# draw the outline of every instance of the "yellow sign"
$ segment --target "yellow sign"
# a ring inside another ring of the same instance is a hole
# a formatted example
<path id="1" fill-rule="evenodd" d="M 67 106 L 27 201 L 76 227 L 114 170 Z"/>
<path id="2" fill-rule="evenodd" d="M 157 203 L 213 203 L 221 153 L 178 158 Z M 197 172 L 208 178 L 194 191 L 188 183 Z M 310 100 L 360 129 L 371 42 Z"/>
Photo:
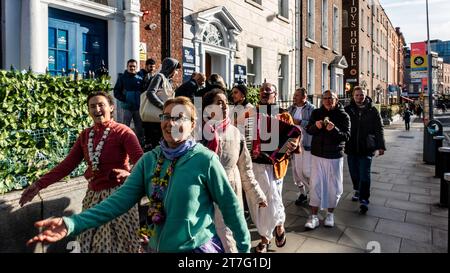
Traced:
<path id="1" fill-rule="evenodd" d="M 426 44 L 425 42 L 420 42 L 416 43 L 411 43 L 411 71 L 426 71 L 428 67 L 427 59 Z"/>
<path id="2" fill-rule="evenodd" d="M 147 47 L 146 43 L 142 43 L 142 41 L 139 46 L 139 55 L 140 61 L 146 61 L 147 59 Z"/>

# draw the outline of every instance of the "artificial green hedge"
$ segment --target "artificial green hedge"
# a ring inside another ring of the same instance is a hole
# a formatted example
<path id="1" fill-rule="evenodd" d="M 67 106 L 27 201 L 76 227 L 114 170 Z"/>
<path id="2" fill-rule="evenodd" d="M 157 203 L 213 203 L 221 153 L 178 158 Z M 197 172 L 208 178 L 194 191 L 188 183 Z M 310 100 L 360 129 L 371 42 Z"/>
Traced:
<path id="1" fill-rule="evenodd" d="M 80 132 L 91 124 L 87 111 L 86 98 L 91 91 L 110 90 L 110 83 L 108 78 L 73 81 L 66 77 L 55 77 L 48 74 L 35 75 L 29 72 L 9 71 L 0 71 L 0 194 L 17 189 L 21 189 L 34 181 L 64 159 Z M 73 176 L 81 175 L 86 165 L 82 165 L 70 175 Z"/>

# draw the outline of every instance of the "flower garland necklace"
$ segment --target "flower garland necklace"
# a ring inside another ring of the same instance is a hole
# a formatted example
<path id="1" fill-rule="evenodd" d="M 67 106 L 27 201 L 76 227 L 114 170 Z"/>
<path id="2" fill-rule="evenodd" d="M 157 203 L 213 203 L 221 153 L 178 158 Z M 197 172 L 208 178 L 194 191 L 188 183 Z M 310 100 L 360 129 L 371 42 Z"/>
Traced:
<path id="1" fill-rule="evenodd" d="M 92 171 L 98 171 L 99 159 L 106 139 L 111 129 L 108 126 L 104 131 L 102 137 L 96 148 L 94 153 L 94 146 L 93 142 L 94 136 L 94 128 L 92 128 L 89 134 L 88 145 L 88 150 L 89 158 L 91 162 L 92 166 Z"/>
<path id="2" fill-rule="evenodd" d="M 140 229 L 139 232 L 141 234 L 152 238 L 155 234 L 156 225 L 160 225 L 165 221 L 164 204 L 163 205 L 164 194 L 167 189 L 170 178 L 173 173 L 174 167 L 178 159 L 173 160 L 167 168 L 166 172 L 163 178 L 160 178 L 161 171 L 164 160 L 163 154 L 161 153 L 156 166 L 155 171 L 151 179 L 152 187 L 152 194 L 149 199 L 150 203 L 148 212 L 148 216 L 151 220 L 151 224 L 147 225 L 147 226 Z"/>

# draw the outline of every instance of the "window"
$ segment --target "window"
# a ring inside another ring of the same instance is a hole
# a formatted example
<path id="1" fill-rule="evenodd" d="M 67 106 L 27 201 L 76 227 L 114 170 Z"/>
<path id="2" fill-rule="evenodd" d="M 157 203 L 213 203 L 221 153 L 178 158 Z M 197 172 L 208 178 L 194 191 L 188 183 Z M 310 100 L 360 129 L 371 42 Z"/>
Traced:
<path id="1" fill-rule="evenodd" d="M 225 47 L 225 44 L 223 36 L 221 32 L 218 28 L 218 27 L 213 24 L 210 24 L 206 26 L 203 34 L 203 42 L 208 43 L 214 45 Z"/>
<path id="2" fill-rule="evenodd" d="M 364 68 L 365 64 L 364 55 L 366 54 L 364 54 L 365 52 L 364 47 L 361 47 L 360 56 L 361 56 L 360 61 L 360 69 L 361 73 L 364 73 L 365 69 L 364 70 L 365 66 Z"/>
<path id="3" fill-rule="evenodd" d="M 252 2 L 256 3 L 260 5 L 262 4 L 262 0 L 244 0 L 247 2 Z"/>
<path id="4" fill-rule="evenodd" d="M 247 81 L 249 85 L 255 85 L 261 83 L 260 75 L 261 67 L 261 49 L 257 47 L 255 47 L 247 46 Z"/>
<path id="5" fill-rule="evenodd" d="M 321 38 L 322 45 L 328 47 L 328 0 L 322 0 L 322 40 Z"/>
<path id="6" fill-rule="evenodd" d="M 315 38 L 315 33 L 314 28 L 315 22 L 314 24 L 315 16 L 315 1 L 313 0 L 308 0 L 307 11 L 307 38 L 314 40 Z"/>
<path id="7" fill-rule="evenodd" d="M 365 24 L 364 25 L 365 21 L 364 23 L 365 18 L 365 14 L 364 9 L 361 9 L 361 13 L 360 18 L 361 22 L 360 20 L 361 29 L 364 30 Z"/>
<path id="8" fill-rule="evenodd" d="M 308 58 L 307 63 L 307 87 L 308 95 L 313 95 L 314 93 L 314 81 L 315 77 L 314 68 L 314 59 L 312 59 Z"/>
<path id="9" fill-rule="evenodd" d="M 278 54 L 277 60 L 278 70 L 278 92 L 280 96 L 281 100 L 288 100 L 288 70 L 288 56 L 283 54 Z"/>
<path id="10" fill-rule="evenodd" d="M 367 16 L 367 23 L 366 21 L 367 25 L 367 34 L 371 35 L 370 34 L 370 18 L 371 17 Z"/>
<path id="11" fill-rule="evenodd" d="M 286 18 L 289 18 L 289 11 L 288 0 L 278 0 L 278 14 Z"/>
<path id="12" fill-rule="evenodd" d="M 367 54 L 367 74 L 370 75 L 371 66 L 370 57 L 370 52 L 368 49 Z"/>
<path id="13" fill-rule="evenodd" d="M 328 89 L 328 64 L 326 63 L 322 63 L 322 72 L 321 85 L 321 89 L 322 93 L 326 90 Z"/>
<path id="14" fill-rule="evenodd" d="M 332 36 L 333 42 L 333 50 L 337 52 L 338 50 L 339 52 L 340 46 L 339 42 L 340 40 L 340 35 L 339 28 L 340 30 L 339 24 L 340 20 L 339 19 L 339 10 L 337 6 L 334 6 L 333 9 L 333 38 Z"/>

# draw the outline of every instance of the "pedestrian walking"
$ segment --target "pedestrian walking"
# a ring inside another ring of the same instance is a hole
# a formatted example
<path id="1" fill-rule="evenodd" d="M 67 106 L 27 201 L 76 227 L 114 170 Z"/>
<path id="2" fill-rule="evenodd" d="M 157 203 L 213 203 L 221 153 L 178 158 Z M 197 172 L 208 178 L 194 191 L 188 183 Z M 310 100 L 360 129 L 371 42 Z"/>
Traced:
<path id="1" fill-rule="evenodd" d="M 48 173 L 35 182 L 24 191 L 19 202 L 21 206 L 32 200 L 39 191 L 69 175 L 84 159 L 88 166 L 83 176 L 88 180 L 88 189 L 82 203 L 82 211 L 87 211 L 120 189 L 123 183 L 130 173 L 130 160 L 133 165 L 139 160 L 143 153 L 136 136 L 132 130 L 123 124 L 117 123 L 111 118 L 114 108 L 113 99 L 108 93 L 100 91 L 88 94 L 87 103 L 90 117 L 94 120 L 94 125 L 82 131 L 66 158 Z M 134 253 L 141 252 L 141 248 L 138 235 L 139 225 L 138 210 L 136 204 L 131 204 L 113 219 L 101 223 L 94 229 L 89 229 L 82 233 L 77 232 L 81 253 L 123 253 L 130 252 Z"/>
<path id="2" fill-rule="evenodd" d="M 349 170 L 353 185 L 354 194 L 351 201 L 360 201 L 360 212 L 363 214 L 367 212 L 369 203 L 371 180 L 371 166 L 373 157 L 378 150 L 378 155 L 383 155 L 386 149 L 385 144 L 383 124 L 381 116 L 377 109 L 373 104 L 372 100 L 360 86 L 355 86 L 353 93 L 353 97 L 349 105 L 345 107 L 346 113 L 350 116 L 351 126 L 350 140 L 346 142 L 345 149 Z"/>
<path id="3" fill-rule="evenodd" d="M 154 75 L 146 91 L 146 97 L 149 101 L 151 103 L 161 110 L 163 108 L 164 102 L 156 95 L 162 89 L 164 89 L 164 92 L 173 96 L 173 90 L 172 85 L 170 81 L 178 72 L 181 67 L 180 63 L 176 59 L 172 58 L 165 58 L 162 63 L 161 69 L 158 73 Z M 162 135 L 161 129 L 160 122 L 146 122 L 144 134 L 144 151 L 148 151 L 159 145 Z"/>
<path id="4" fill-rule="evenodd" d="M 410 121 L 411 117 L 413 114 L 408 108 L 406 105 L 403 113 L 403 119 L 405 123 L 405 130 L 408 131 L 410 130 Z"/>
<path id="5" fill-rule="evenodd" d="M 135 166 L 123 186 L 118 189 L 115 194 L 107 198 L 96 206 L 81 213 L 67 217 L 49 218 L 35 223 L 35 227 L 43 227 L 44 231 L 31 239 L 26 243 L 31 244 L 37 242 L 55 242 L 69 235 L 80 233 L 84 230 L 97 227 L 114 219 L 125 212 L 136 204 L 144 194 L 148 196 L 151 203 L 149 213 L 152 223 L 146 232 L 150 238 L 149 247 L 151 252 L 168 252 L 201 253 L 209 252 L 223 253 L 223 247 L 216 233 L 214 222 L 214 202 L 218 205 L 226 224 L 232 232 L 239 252 L 250 252 L 250 235 L 244 218 L 242 209 L 236 196 L 228 181 L 226 173 L 219 160 L 218 156 L 203 145 L 197 144 L 192 134 L 195 127 L 196 115 L 195 107 L 187 97 L 177 97 L 166 101 L 161 116 L 161 128 L 163 135 L 160 145 L 144 155 Z"/>
<path id="6" fill-rule="evenodd" d="M 343 106 L 338 102 L 338 98 L 336 92 L 328 90 L 322 94 L 322 106 L 314 110 L 307 128 L 307 133 L 312 134 L 311 151 L 311 162 L 310 199 L 309 204 L 311 208 L 311 215 L 305 225 L 305 229 L 314 229 L 319 226 L 318 212 L 320 208 L 327 209 L 327 214 L 323 224 L 326 227 L 334 227 L 334 210 L 337 206 L 343 192 L 343 159 L 345 142 L 349 140 L 350 134 L 350 119 Z"/>
<path id="7" fill-rule="evenodd" d="M 133 59 L 127 60 L 127 70 L 125 70 L 123 74 L 119 74 L 118 79 L 114 87 L 114 96 L 119 102 L 119 107 L 121 107 L 123 116 L 119 121 L 127 126 L 130 126 L 132 120 L 133 121 L 136 134 L 143 147 L 144 135 L 141 118 L 139 114 L 140 100 L 140 96 L 142 92 L 142 86 L 143 80 L 141 76 L 136 72 L 137 66 L 137 61 Z"/>
<path id="8" fill-rule="evenodd" d="M 253 142 L 251 155 L 253 160 L 253 169 L 255 177 L 266 196 L 268 206 L 265 208 L 260 208 L 249 198 L 247 199 L 252 219 L 256 226 L 261 239 L 254 251 L 260 253 L 267 252 L 270 242 L 275 234 L 276 247 L 283 247 L 286 243 L 285 229 L 284 225 L 286 218 L 285 210 L 282 198 L 282 187 L 283 179 L 287 171 L 290 155 L 298 147 L 300 139 L 298 137 L 291 139 L 286 143 L 287 147 L 287 151 L 280 159 L 275 161 L 268 156 L 273 151 L 267 151 L 264 145 L 274 142 L 279 145 L 281 135 L 287 134 L 281 130 L 282 123 L 293 124 L 292 118 L 287 110 L 281 109 L 276 105 L 277 92 L 275 87 L 272 83 L 265 82 L 260 89 L 260 101 L 257 107 L 256 123 L 255 126 L 256 138 Z M 270 131 L 264 128 L 263 123 L 268 124 L 272 124 L 272 119 L 278 121 L 278 132 Z M 300 136 L 300 130 L 297 129 Z"/>
<path id="9" fill-rule="evenodd" d="M 288 110 L 293 119 L 294 124 L 301 130 L 302 134 L 301 149 L 301 153 L 293 153 L 292 168 L 293 179 L 299 190 L 299 194 L 295 204 L 299 206 L 307 202 L 307 193 L 310 187 L 311 167 L 311 146 L 312 136 L 306 132 L 306 127 L 308 124 L 315 106 L 307 100 L 307 91 L 304 87 L 295 89 L 293 100 L 294 104 L 288 108 Z"/>
<path id="10" fill-rule="evenodd" d="M 250 154 L 245 143 L 245 138 L 231 122 L 229 115 L 228 101 L 225 92 L 220 89 L 214 89 L 204 95 L 203 102 L 203 113 L 207 120 L 204 124 L 203 129 L 204 136 L 203 140 L 204 145 L 216 153 L 227 174 L 228 179 L 231 186 L 238 198 L 240 206 L 244 209 L 242 192 L 245 191 L 247 198 L 251 199 L 251 204 L 257 204 L 257 208 L 267 207 L 266 197 L 255 178 L 252 167 L 252 163 Z M 226 253 L 232 253 L 237 252 L 236 243 L 233 238 L 231 230 L 225 224 L 220 209 L 216 206 L 215 215 L 215 221 L 216 229 L 224 247 Z"/>
<path id="11" fill-rule="evenodd" d="M 178 87 L 175 91 L 175 97 L 182 96 L 189 97 L 194 104 L 194 97 L 198 95 L 197 94 L 198 90 L 204 85 L 206 78 L 206 76 L 202 73 L 198 72 L 194 72 L 191 76 L 190 80 L 184 83 Z"/>

